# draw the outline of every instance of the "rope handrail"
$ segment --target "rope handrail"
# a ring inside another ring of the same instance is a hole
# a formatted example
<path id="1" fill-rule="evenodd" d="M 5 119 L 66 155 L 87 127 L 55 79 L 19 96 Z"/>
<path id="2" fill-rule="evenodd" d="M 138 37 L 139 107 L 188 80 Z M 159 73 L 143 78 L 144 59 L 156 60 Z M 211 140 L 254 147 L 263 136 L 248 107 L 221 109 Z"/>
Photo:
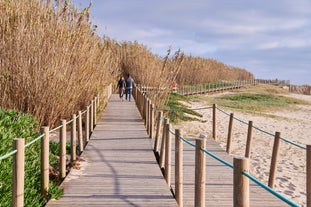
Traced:
<path id="1" fill-rule="evenodd" d="M 0 157 L 0 161 L 5 159 L 15 154 L 16 152 L 17 154 L 17 150 L 14 150 L 10 152 L 9 153 L 4 155 Z"/>
<path id="2" fill-rule="evenodd" d="M 214 154 L 203 148 L 200 149 L 210 156 L 215 159 L 229 167 L 233 168 L 233 165 L 230 163 L 218 157 Z M 195 144 L 191 142 L 187 139 L 182 136 L 180 136 L 178 137 L 186 143 L 194 147 L 196 147 L 196 145 Z M 175 133 L 169 129 L 170 133 L 174 135 L 175 135 Z"/>
<path id="3" fill-rule="evenodd" d="M 295 207 L 299 207 L 299 205 L 298 205 L 289 199 L 285 197 L 273 189 L 263 183 L 257 179 L 253 176 L 248 173 L 249 172 L 243 171 L 242 174 L 247 177 L 252 181 L 261 187 L 277 197 L 288 204 Z"/>
<path id="4" fill-rule="evenodd" d="M 26 144 L 25 143 L 25 148 L 29 147 L 31 145 L 42 138 L 45 135 L 43 134 L 40 135 L 30 142 Z M 16 150 L 14 150 L 0 157 L 0 161 L 5 159 L 13 155 L 18 151 Z M 63 125 L 59 125 L 59 126 L 54 128 L 54 129 L 49 130 L 49 132 L 53 132 L 63 127 L 61 126 Z M 72 121 L 73 123 L 73 119 L 72 119 L 67 122 L 66 121 L 66 125 L 71 123 Z M 87 110 L 83 110 L 85 111 L 81 112 L 81 115 L 87 112 Z M 92 103 L 88 105 L 87 108 L 91 107 Z M 78 115 L 75 117 L 77 118 L 80 116 Z"/>
<path id="5" fill-rule="evenodd" d="M 286 142 L 295 146 L 304 150 L 306 150 L 306 147 L 300 145 L 294 142 L 282 137 L 280 137 L 280 139 Z M 255 129 L 262 132 L 268 134 L 266 135 L 274 136 L 275 136 L 275 135 L 271 133 L 261 129 L 259 127 L 253 126 L 251 126 Z M 217 107 L 216 107 L 218 110 L 229 116 L 230 116 L 230 114 L 221 109 Z M 235 119 L 247 125 L 248 125 L 248 123 L 238 118 L 234 117 L 233 118 Z"/>
<path id="6" fill-rule="evenodd" d="M 287 143 L 288 143 L 301 149 L 306 150 L 306 147 L 302 146 L 301 145 L 287 139 L 283 137 L 280 137 L 280 139 Z M 262 132 L 268 134 L 266 135 L 274 136 L 275 136 L 275 135 L 271 133 L 261 129 L 259 127 L 253 126 L 251 126 L 255 129 Z M 194 108 L 189 108 L 192 110 L 196 110 L 209 109 L 213 108 L 212 106 L 210 107 Z M 248 125 L 248 123 L 236 117 L 232 117 L 236 120 L 244 124 Z M 231 115 L 227 112 L 217 107 L 216 108 L 216 109 L 225 114 L 229 116 Z M 170 111 L 170 109 L 157 109 L 159 110 Z M 173 110 L 177 110 L 179 109 L 175 109 Z"/>
<path id="7" fill-rule="evenodd" d="M 25 148 L 31 145 L 42 138 L 43 136 L 44 138 L 44 134 L 42 134 L 30 142 L 25 145 Z"/>
<path id="8" fill-rule="evenodd" d="M 285 197 L 284 196 L 273 189 L 266 185 L 262 182 L 247 172 L 243 171 L 242 174 L 249 178 L 252 181 L 278 198 L 288 204 L 295 207 L 299 207 L 300 206 L 289 199 Z M 232 168 L 230 169 L 234 169 L 234 165 L 229 162 L 226 161 L 214 154 L 210 152 L 206 149 L 204 148 L 200 148 L 201 152 L 202 151 L 211 157 L 215 159 L 220 162 L 226 166 Z M 185 138 L 181 136 L 178 137 L 184 142 L 188 144 L 193 147 L 195 147 L 197 146 Z M 176 134 L 170 129 L 169 128 L 169 132 L 174 135 Z"/>

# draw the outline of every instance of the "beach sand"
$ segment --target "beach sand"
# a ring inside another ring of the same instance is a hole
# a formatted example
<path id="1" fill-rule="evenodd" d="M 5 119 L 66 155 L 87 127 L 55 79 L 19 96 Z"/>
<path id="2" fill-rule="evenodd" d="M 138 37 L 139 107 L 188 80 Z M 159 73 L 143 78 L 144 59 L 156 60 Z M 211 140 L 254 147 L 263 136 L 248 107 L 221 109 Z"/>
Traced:
<path id="1" fill-rule="evenodd" d="M 305 148 L 307 144 L 311 144 L 311 105 L 298 105 L 292 108 L 277 111 L 273 111 L 263 114 L 239 111 L 231 109 L 221 108 L 226 114 L 217 109 L 217 141 L 224 150 L 226 149 L 228 132 L 229 118 L 228 114 L 233 113 L 235 118 L 233 125 L 232 143 L 230 154 L 234 156 L 244 157 L 246 144 L 248 127 L 247 122 L 252 121 L 255 128 L 257 129 L 253 129 L 252 151 L 250 159 L 250 173 L 258 179 L 268 185 L 270 166 L 275 132 L 280 132 L 283 139 L 296 143 Z M 306 150 L 288 143 L 288 142 L 281 140 L 280 144 L 279 153 L 275 183 L 275 190 L 299 205 L 306 206 Z M 202 133 L 212 138 L 212 109 L 196 110 L 203 115 L 203 119 L 208 121 L 204 123 L 198 121 L 182 122 L 172 127 L 181 129 L 183 136 L 187 138 L 199 137 Z M 305 100 L 311 103 L 311 96 L 294 94 L 288 94 L 292 97 Z M 190 103 L 191 108 L 199 108 L 210 107 L 200 101 Z M 220 95 L 216 93 L 214 96 Z"/>

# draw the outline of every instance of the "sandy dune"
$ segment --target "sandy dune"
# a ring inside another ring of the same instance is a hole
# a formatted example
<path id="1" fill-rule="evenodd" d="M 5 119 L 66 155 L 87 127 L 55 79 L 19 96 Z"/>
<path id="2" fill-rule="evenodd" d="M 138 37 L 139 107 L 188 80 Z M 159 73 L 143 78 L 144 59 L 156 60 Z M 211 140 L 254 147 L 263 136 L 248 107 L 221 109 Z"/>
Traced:
<path id="1" fill-rule="evenodd" d="M 248 126 L 247 125 L 248 121 L 253 121 L 253 125 L 261 130 L 253 129 L 253 135 L 252 150 L 250 164 L 251 162 L 251 174 L 263 182 L 267 184 L 268 182 L 272 151 L 274 140 L 274 135 L 276 131 L 280 132 L 282 138 L 298 144 L 303 148 L 292 145 L 285 141 L 281 141 L 275 185 L 275 189 L 289 199 L 302 206 L 306 206 L 306 152 L 305 148 L 307 144 L 311 144 L 311 105 L 299 105 L 293 109 L 288 109 L 280 111 L 274 111 L 267 114 L 258 114 L 247 112 L 237 111 L 221 108 L 228 113 L 233 113 L 236 118 L 234 122 L 231 152 L 231 156 L 245 156 L 245 150 Z M 197 137 L 201 134 L 205 134 L 210 137 L 212 136 L 212 109 L 197 110 L 203 115 L 203 119 L 208 121 L 205 124 L 197 121 L 180 123 L 172 127 L 182 129 L 184 137 Z M 217 110 L 217 140 L 222 147 L 226 149 L 229 120 L 229 116 L 221 111 Z M 309 101 L 311 104 L 311 96 L 291 94 L 289 96 Z M 190 104 L 192 108 L 208 107 L 201 102 L 194 102 Z"/>

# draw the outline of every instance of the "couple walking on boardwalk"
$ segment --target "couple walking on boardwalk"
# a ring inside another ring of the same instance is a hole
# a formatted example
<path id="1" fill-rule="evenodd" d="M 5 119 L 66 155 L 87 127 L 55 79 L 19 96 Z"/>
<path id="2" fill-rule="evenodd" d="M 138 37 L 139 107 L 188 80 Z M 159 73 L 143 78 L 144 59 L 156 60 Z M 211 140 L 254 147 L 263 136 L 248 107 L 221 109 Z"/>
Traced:
<path id="1" fill-rule="evenodd" d="M 125 92 L 125 99 L 131 101 L 132 91 L 132 90 L 134 86 L 134 81 L 132 77 L 128 74 L 126 79 L 125 80 L 123 76 L 121 77 L 120 78 L 118 82 L 117 87 L 119 89 L 119 93 L 120 101 L 124 101 L 124 99 L 123 97 Z"/>

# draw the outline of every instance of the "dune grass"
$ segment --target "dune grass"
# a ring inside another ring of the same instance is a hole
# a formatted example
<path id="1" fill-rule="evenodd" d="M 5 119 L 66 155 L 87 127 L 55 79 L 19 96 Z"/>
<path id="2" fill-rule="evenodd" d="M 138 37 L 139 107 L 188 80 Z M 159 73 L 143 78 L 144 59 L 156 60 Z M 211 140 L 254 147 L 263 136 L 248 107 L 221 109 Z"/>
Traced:
<path id="1" fill-rule="evenodd" d="M 167 110 L 167 115 L 172 123 L 177 123 L 180 121 L 192 121 L 196 120 L 197 121 L 202 121 L 199 119 L 203 116 L 199 113 L 193 110 L 189 109 L 189 107 L 184 104 L 184 102 L 188 102 L 191 100 L 187 97 L 176 93 L 171 93 L 169 96 L 169 100 L 168 100 L 166 108 L 168 111 Z"/>
<path id="2" fill-rule="evenodd" d="M 221 107 L 231 108 L 232 109 L 245 111 L 259 113 L 283 109 L 293 107 L 298 104 L 311 104 L 303 100 L 295 98 L 289 97 L 289 92 L 284 89 L 280 88 L 276 86 L 268 85 L 256 85 L 258 86 L 253 86 L 242 88 L 241 89 L 222 94 L 209 95 L 205 96 L 193 96 L 192 99 L 193 100 L 199 99 L 204 101 L 208 104 L 216 104 Z"/>

